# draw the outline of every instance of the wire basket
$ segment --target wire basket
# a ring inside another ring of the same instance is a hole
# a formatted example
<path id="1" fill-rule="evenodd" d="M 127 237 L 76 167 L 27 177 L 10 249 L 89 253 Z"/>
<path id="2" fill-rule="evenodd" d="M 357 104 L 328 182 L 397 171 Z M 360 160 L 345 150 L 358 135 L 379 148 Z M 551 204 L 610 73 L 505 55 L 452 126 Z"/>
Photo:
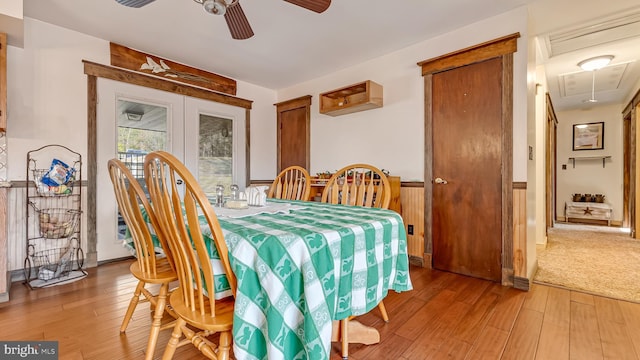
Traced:
<path id="1" fill-rule="evenodd" d="M 79 210 L 62 208 L 48 208 L 44 209 L 35 209 L 38 214 L 40 229 L 40 235 L 45 238 L 52 239 L 66 238 L 77 231 L 81 212 Z"/>
<path id="2" fill-rule="evenodd" d="M 74 247 L 65 247 L 63 248 L 55 248 L 38 251 L 31 256 L 34 269 L 38 269 L 37 274 L 38 279 L 46 281 L 64 276 L 66 276 L 73 269 L 74 251 Z"/>
<path id="3" fill-rule="evenodd" d="M 51 170 L 49 169 L 34 169 L 33 172 L 34 184 L 38 195 L 45 196 L 60 196 L 69 195 L 73 193 L 74 178 L 71 178 L 67 183 L 57 186 L 51 186 L 47 185 L 42 182 L 42 178 Z"/>

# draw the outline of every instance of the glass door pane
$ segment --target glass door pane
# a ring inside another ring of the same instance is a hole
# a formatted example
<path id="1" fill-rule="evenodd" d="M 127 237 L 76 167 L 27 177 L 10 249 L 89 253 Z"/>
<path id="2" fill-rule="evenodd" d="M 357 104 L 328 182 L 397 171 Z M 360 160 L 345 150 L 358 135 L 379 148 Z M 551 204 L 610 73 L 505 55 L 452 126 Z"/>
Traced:
<path id="1" fill-rule="evenodd" d="M 158 150 L 166 150 L 167 141 L 167 108 L 160 106 L 119 99 L 117 103 L 118 113 L 117 132 L 117 155 L 118 159 L 124 162 L 136 178 L 142 180 L 144 176 L 143 168 L 144 158 L 147 153 Z"/>
<path id="2" fill-rule="evenodd" d="M 233 133 L 232 120 L 208 115 L 200 114 L 199 125 L 199 145 L 198 168 L 198 180 L 205 193 L 210 194 L 214 194 L 216 185 L 222 184 L 228 192 L 233 180 L 232 174 L 233 152 Z"/>
<path id="3" fill-rule="evenodd" d="M 117 158 L 125 164 L 146 192 L 146 187 L 144 177 L 144 159 L 147 154 L 153 151 L 167 149 L 167 111 L 166 107 L 126 100 L 117 99 Z M 119 211 L 118 213 L 117 223 L 118 229 L 118 240 L 124 240 L 127 235 L 127 226 Z"/>
<path id="4" fill-rule="evenodd" d="M 237 184 L 241 191 L 245 189 L 247 173 L 246 118 L 245 109 L 225 104 L 187 97 L 185 101 L 185 165 L 194 173 L 203 189 L 207 195 L 214 195 L 216 185 L 220 184 L 225 186 L 225 193 L 230 195 L 230 184 Z"/>

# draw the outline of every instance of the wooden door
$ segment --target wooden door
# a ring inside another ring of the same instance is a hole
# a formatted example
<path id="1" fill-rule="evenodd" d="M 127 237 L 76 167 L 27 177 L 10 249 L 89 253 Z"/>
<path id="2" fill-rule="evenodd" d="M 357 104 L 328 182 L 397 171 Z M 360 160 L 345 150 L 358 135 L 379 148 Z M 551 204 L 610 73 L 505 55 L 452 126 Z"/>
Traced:
<path id="1" fill-rule="evenodd" d="M 275 104 L 277 107 L 277 120 L 278 134 L 277 138 L 278 146 L 278 173 L 289 166 L 298 165 L 308 170 L 310 165 L 310 111 L 311 97 L 310 95 Z"/>
<path id="2" fill-rule="evenodd" d="M 434 74 L 432 79 L 433 89 L 432 126 L 433 156 L 432 226 L 433 246 L 433 268 L 495 281 L 501 281 L 502 217 L 502 90 L 502 58 L 498 57 Z"/>

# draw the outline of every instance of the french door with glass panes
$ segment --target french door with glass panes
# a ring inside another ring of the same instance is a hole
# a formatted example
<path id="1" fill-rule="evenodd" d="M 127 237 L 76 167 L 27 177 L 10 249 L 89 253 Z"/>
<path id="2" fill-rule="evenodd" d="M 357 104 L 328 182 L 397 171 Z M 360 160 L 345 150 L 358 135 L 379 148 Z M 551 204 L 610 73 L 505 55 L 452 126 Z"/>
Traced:
<path id="1" fill-rule="evenodd" d="M 97 185 L 99 190 L 97 196 L 97 253 L 99 261 L 130 256 L 129 250 L 122 245 L 126 235 L 126 227 L 118 213 L 116 203 L 106 165 L 108 160 L 115 157 L 123 161 L 139 181 L 144 184 L 143 164 L 145 155 L 151 151 L 162 150 L 168 151 L 181 160 L 200 182 L 205 192 L 212 193 L 217 184 L 223 184 L 227 190 L 232 182 L 244 189 L 245 169 L 245 113 L 243 109 L 223 104 L 191 98 L 162 91 L 104 79 L 98 79 L 98 141 L 97 152 L 98 174 Z"/>

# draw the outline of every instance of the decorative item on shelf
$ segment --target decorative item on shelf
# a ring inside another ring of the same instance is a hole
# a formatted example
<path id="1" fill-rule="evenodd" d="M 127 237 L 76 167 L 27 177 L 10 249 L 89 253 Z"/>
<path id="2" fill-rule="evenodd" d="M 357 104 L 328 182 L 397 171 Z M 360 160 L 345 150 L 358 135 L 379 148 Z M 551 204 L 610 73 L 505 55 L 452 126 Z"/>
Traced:
<path id="1" fill-rule="evenodd" d="M 592 202 L 592 195 L 590 194 L 585 194 L 583 198 L 584 200 L 582 201 L 587 202 Z"/>
<path id="2" fill-rule="evenodd" d="M 598 203 L 604 203 L 605 195 L 601 194 L 596 194 L 595 197 L 595 202 Z"/>
<path id="3" fill-rule="evenodd" d="M 390 177 L 390 171 L 385 169 L 381 169 L 381 171 L 384 175 L 388 177 L 389 175 Z M 378 174 L 374 174 L 374 179 L 378 179 L 381 177 Z M 366 174 L 369 175 L 369 173 Z"/>
<path id="4" fill-rule="evenodd" d="M 325 172 L 320 172 L 316 173 L 318 179 L 329 179 L 333 174 L 332 172 L 328 171 L 323 171 Z"/>
<path id="5" fill-rule="evenodd" d="M 581 194 L 573 194 L 573 200 L 574 202 L 578 202 L 582 201 L 583 195 Z"/>

